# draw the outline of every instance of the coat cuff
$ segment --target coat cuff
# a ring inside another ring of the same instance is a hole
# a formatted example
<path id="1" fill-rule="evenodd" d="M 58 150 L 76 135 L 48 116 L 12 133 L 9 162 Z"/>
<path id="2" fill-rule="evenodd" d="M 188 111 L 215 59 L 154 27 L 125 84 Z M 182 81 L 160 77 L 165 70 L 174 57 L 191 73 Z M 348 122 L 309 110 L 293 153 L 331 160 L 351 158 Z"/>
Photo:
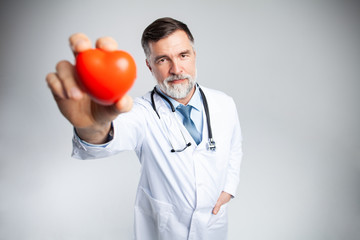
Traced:
<path id="1" fill-rule="evenodd" d="M 90 159 L 101 158 L 109 156 L 110 152 L 111 151 L 106 148 L 112 143 L 113 139 L 113 124 L 111 124 L 111 129 L 109 133 L 108 140 L 106 143 L 102 144 L 92 144 L 85 141 L 80 138 L 74 127 L 73 136 L 72 142 L 73 144 L 72 157 L 80 159 Z"/>

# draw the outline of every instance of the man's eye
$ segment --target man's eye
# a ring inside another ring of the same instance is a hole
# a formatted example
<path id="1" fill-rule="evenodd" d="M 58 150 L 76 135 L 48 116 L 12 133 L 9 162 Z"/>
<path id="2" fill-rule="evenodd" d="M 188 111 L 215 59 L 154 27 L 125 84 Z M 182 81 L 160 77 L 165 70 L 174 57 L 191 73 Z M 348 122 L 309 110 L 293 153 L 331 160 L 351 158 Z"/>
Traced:
<path id="1" fill-rule="evenodd" d="M 166 59 L 164 58 L 160 59 L 157 61 L 157 62 L 161 64 L 162 63 L 166 62 Z"/>

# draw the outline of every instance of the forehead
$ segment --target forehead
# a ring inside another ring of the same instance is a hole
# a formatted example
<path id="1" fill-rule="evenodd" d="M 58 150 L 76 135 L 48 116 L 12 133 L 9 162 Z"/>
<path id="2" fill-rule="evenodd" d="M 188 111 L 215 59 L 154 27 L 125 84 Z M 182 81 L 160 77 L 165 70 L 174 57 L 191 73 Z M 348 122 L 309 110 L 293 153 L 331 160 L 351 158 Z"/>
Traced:
<path id="1" fill-rule="evenodd" d="M 178 30 L 166 37 L 156 42 L 150 42 L 149 45 L 151 55 L 155 56 L 158 55 L 169 55 L 192 49 L 192 44 L 187 35 L 184 31 L 180 30 Z"/>

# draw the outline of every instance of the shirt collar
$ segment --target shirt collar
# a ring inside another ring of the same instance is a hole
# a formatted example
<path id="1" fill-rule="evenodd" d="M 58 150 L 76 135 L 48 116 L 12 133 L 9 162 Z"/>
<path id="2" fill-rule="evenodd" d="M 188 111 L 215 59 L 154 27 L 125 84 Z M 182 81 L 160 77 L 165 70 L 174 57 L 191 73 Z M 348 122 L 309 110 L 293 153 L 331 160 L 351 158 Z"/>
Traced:
<path id="1" fill-rule="evenodd" d="M 199 87 L 196 83 L 195 87 L 195 91 L 192 97 L 187 105 L 189 105 L 191 106 L 198 111 L 201 111 L 202 107 L 202 100 L 201 95 L 199 89 Z M 165 94 L 163 92 L 160 88 L 159 85 L 156 86 L 157 90 L 158 90 L 163 93 L 163 95 L 172 103 L 175 109 L 180 105 L 184 105 L 174 99 L 170 97 Z M 166 100 L 165 102 L 169 108 L 170 106 L 169 104 Z"/>

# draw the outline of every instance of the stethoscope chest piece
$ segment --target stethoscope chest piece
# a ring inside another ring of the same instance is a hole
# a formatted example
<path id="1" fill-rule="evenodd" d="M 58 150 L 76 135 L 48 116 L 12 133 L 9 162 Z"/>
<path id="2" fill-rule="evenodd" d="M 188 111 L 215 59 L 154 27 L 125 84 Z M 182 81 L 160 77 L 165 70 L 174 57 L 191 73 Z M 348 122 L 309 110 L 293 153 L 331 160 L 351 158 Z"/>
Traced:
<path id="1" fill-rule="evenodd" d="M 216 145 L 215 141 L 211 138 L 210 137 L 207 145 L 208 150 L 215 151 L 216 151 Z"/>

